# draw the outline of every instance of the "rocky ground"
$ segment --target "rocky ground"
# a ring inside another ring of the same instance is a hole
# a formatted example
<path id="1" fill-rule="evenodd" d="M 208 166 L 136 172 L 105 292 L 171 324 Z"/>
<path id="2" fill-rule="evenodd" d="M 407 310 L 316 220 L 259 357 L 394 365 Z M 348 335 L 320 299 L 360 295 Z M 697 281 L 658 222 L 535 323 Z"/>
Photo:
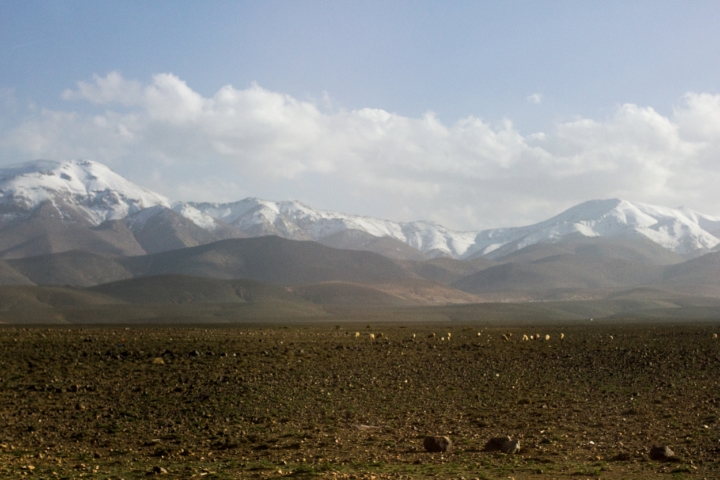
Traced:
<path id="1" fill-rule="evenodd" d="M 174 328 L 0 328 L 0 477 L 130 479 L 158 475 L 167 478 L 479 478 L 677 478 L 720 478 L 720 343 L 713 336 L 718 326 L 607 326 L 482 328 L 474 324 L 388 324 L 272 327 Z M 499 435 L 519 440 L 520 450 L 510 454 L 484 451 L 488 440 Z M 448 436 L 454 444 L 450 452 L 429 453 L 423 448 L 425 435 Z M 651 459 L 651 447 L 669 447 L 673 452 L 668 461 Z"/>

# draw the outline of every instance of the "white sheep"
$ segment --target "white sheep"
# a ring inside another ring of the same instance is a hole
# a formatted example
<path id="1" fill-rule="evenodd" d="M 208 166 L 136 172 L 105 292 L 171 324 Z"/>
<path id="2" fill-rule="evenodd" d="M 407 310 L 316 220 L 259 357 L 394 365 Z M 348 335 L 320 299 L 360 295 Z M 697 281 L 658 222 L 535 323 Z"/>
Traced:
<path id="1" fill-rule="evenodd" d="M 416 334 L 414 334 L 412 335 L 413 341 L 416 337 Z"/>
<path id="2" fill-rule="evenodd" d="M 717 333 L 713 333 L 712 338 L 713 340 L 717 340 L 718 339 L 718 335 Z"/>
<path id="3" fill-rule="evenodd" d="M 528 341 L 529 339 L 529 337 L 528 336 L 524 334 L 522 337 L 522 341 Z"/>
<path id="4" fill-rule="evenodd" d="M 549 337 L 551 336 L 546 334 L 545 337 L 545 341 L 549 341 L 551 337 Z"/>
<path id="5" fill-rule="evenodd" d="M 450 340 L 452 336 L 451 333 L 448 333 L 447 335 L 447 339 Z"/>
<path id="6" fill-rule="evenodd" d="M 436 336 L 436 334 L 434 333 L 432 333 L 428 335 L 428 338 L 435 338 Z"/>
<path id="7" fill-rule="evenodd" d="M 564 337 L 564 333 L 561 333 L 560 335 L 560 339 L 563 340 L 565 336 Z"/>
<path id="8" fill-rule="evenodd" d="M 359 339 L 361 335 L 360 332 L 355 332 L 354 336 L 357 340 L 358 337 Z"/>
<path id="9" fill-rule="evenodd" d="M 375 340 L 375 334 L 371 333 L 369 335 L 370 340 Z"/>

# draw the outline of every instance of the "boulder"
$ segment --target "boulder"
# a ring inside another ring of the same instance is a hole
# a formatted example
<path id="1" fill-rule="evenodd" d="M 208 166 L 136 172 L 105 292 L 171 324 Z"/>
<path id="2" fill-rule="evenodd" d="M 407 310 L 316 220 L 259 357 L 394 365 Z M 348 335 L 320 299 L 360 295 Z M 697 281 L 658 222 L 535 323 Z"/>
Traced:
<path id="1" fill-rule="evenodd" d="M 667 446 L 655 446 L 650 449 L 649 455 L 650 459 L 658 461 L 671 461 L 675 457 L 675 453 Z"/>
<path id="2" fill-rule="evenodd" d="M 426 436 L 423 443 L 425 449 L 429 452 L 449 452 L 452 448 L 452 442 L 450 438 L 446 436 Z"/>
<path id="3" fill-rule="evenodd" d="M 514 454 L 520 451 L 520 440 L 513 440 L 508 435 L 503 437 L 495 437 L 490 439 L 486 444 L 484 448 L 486 452 L 500 451 L 506 454 Z"/>

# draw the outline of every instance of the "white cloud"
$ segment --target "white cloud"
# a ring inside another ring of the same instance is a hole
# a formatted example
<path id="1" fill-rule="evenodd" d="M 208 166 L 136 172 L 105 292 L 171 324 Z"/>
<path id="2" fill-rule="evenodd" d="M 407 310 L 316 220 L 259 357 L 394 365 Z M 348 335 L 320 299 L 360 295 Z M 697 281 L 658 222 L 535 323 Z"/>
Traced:
<path id="1" fill-rule="evenodd" d="M 274 199 L 299 199 L 317 207 L 403 220 L 428 219 L 452 228 L 473 229 L 537 221 L 583 200 L 616 196 L 651 203 L 688 206 L 720 214 L 715 186 L 720 179 L 716 162 L 720 152 L 720 95 L 687 94 L 669 119 L 651 108 L 628 104 L 618 108 L 613 117 L 602 120 L 583 119 L 559 124 L 551 131 L 522 136 L 509 121 L 493 126 L 473 116 L 445 125 L 430 112 L 419 118 L 406 117 L 378 109 L 332 110 L 254 85 L 241 90 L 227 85 L 210 97 L 201 96 L 173 74 L 157 74 L 148 84 L 126 80 L 116 72 L 63 92 L 67 101 L 91 103 L 104 110 L 93 115 L 72 111 L 40 110 L 31 120 L 0 135 L 0 146 L 17 152 L 23 158 L 90 158 L 106 163 L 132 179 L 176 199 L 231 200 L 253 195 Z"/>
<path id="2" fill-rule="evenodd" d="M 529 103 L 538 104 L 542 103 L 543 97 L 541 94 L 537 93 L 533 93 L 527 97 L 526 98 Z"/>

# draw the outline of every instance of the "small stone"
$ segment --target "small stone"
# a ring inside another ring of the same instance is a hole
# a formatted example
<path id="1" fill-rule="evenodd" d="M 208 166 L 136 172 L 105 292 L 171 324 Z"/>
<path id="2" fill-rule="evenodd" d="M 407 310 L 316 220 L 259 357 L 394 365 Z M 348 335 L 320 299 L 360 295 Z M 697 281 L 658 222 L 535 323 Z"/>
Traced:
<path id="1" fill-rule="evenodd" d="M 426 436 L 423 443 L 425 449 L 429 452 L 449 452 L 452 448 L 452 442 L 450 438 L 446 436 Z"/>
<path id="2" fill-rule="evenodd" d="M 651 448 L 649 455 L 650 459 L 658 461 L 670 461 L 676 454 L 667 446 L 656 446 Z"/>
<path id="3" fill-rule="evenodd" d="M 162 357 L 157 357 L 153 359 L 152 363 L 155 364 L 160 365 L 164 365 L 165 363 Z"/>

